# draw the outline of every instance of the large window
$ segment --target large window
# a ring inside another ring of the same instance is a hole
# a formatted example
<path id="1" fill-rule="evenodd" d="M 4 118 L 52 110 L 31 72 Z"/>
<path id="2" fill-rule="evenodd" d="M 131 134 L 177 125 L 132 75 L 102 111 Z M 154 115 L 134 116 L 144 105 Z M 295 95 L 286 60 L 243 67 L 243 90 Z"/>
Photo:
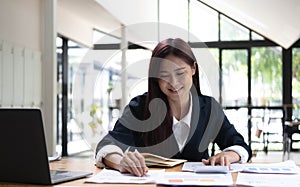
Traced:
<path id="1" fill-rule="evenodd" d="M 191 0 L 190 3 L 190 15 L 189 22 L 190 20 L 189 29 L 190 34 L 189 37 L 189 41 L 192 42 L 196 42 L 203 41 L 201 42 L 212 41 L 218 41 L 218 13 L 215 11 L 198 2 L 197 0 Z"/>
<path id="2" fill-rule="evenodd" d="M 61 37 L 57 37 L 57 55 L 58 59 L 57 80 L 59 86 L 57 100 L 57 140 L 57 148 L 59 152 L 62 151 L 64 142 L 64 140 L 67 145 L 66 151 L 68 154 L 72 154 L 84 151 L 89 149 L 89 146 L 85 142 L 83 135 L 82 127 L 77 123 L 76 118 L 76 113 L 77 109 L 74 104 L 75 104 L 76 98 L 74 98 L 74 80 L 79 74 L 82 75 L 85 73 L 81 68 L 82 66 L 82 60 L 86 53 L 88 49 L 84 47 L 80 46 L 76 43 Z M 68 137 L 64 137 L 64 133 L 66 133 Z"/>
<path id="3" fill-rule="evenodd" d="M 121 75 L 123 70 L 121 69 L 122 53 L 119 47 L 120 40 L 105 34 L 98 32 L 94 32 L 96 38 L 94 41 L 95 45 L 99 45 L 104 44 L 108 48 L 100 49 L 89 49 L 82 46 L 65 38 L 57 37 L 57 44 L 58 68 L 58 76 L 57 80 L 60 86 L 58 97 L 58 115 L 57 148 L 59 152 L 62 150 L 64 156 L 70 155 L 87 151 L 94 150 L 99 141 L 113 126 L 120 114 L 120 104 L 122 97 L 122 84 Z M 126 53 L 127 66 L 126 67 L 128 96 L 128 100 L 137 95 L 145 92 L 147 88 L 147 68 L 151 54 L 149 50 L 141 49 L 128 49 Z"/>
<path id="4" fill-rule="evenodd" d="M 219 96 L 219 72 L 220 70 L 218 62 L 218 55 L 219 50 L 217 49 L 209 48 L 211 49 L 203 48 L 194 48 L 193 51 L 196 57 L 199 70 L 200 81 L 200 85 L 201 93 L 207 95 L 212 96 L 218 100 Z"/>
<path id="5" fill-rule="evenodd" d="M 221 24 L 220 28 L 221 32 L 221 41 L 234 41 L 249 40 L 249 29 L 243 27 L 237 23 L 226 17 L 222 15 L 221 16 L 220 22 Z"/>
<path id="6" fill-rule="evenodd" d="M 251 63 L 251 84 L 252 90 L 251 88 L 252 104 L 255 105 L 265 106 L 263 105 L 275 106 L 282 105 L 282 65 L 281 48 L 275 47 L 262 47 L 258 48 L 252 48 Z"/>
<path id="7" fill-rule="evenodd" d="M 222 91 L 223 105 L 228 106 L 243 106 L 247 105 L 248 90 L 248 86 L 247 81 L 248 80 L 247 57 L 248 55 L 247 50 L 222 50 L 222 78 L 223 84 Z"/>

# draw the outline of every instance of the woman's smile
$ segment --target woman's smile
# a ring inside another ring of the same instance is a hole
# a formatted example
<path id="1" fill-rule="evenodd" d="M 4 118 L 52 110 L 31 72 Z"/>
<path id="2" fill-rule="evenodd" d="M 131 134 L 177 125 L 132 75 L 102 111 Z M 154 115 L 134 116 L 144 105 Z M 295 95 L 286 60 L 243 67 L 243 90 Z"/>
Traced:
<path id="1" fill-rule="evenodd" d="M 182 91 L 184 87 L 183 86 L 181 87 L 175 88 L 173 87 L 169 89 L 170 92 L 175 94 L 179 95 L 181 91 Z"/>

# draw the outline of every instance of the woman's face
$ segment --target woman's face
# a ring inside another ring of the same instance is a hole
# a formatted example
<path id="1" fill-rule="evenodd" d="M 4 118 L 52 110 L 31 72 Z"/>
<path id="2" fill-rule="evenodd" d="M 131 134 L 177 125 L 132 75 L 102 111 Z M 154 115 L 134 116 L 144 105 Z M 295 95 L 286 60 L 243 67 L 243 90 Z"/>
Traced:
<path id="1" fill-rule="evenodd" d="M 159 75 L 159 86 L 163 93 L 167 96 L 169 100 L 176 100 L 182 98 L 189 98 L 189 93 L 193 83 L 192 78 L 192 77 L 195 73 L 195 62 L 193 67 L 190 66 L 185 62 L 181 59 L 173 55 L 168 55 L 161 63 Z"/>

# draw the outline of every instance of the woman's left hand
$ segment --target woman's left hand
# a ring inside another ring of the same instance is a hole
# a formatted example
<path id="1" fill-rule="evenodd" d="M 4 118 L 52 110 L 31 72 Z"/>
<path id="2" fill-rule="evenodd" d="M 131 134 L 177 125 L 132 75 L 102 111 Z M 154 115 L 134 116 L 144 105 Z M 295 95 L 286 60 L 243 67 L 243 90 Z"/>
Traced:
<path id="1" fill-rule="evenodd" d="M 232 151 L 223 151 L 225 152 L 221 152 L 211 157 L 207 160 L 208 159 L 202 159 L 202 163 L 204 163 L 206 165 L 213 165 L 211 166 L 217 165 L 226 166 L 230 166 L 230 164 L 234 162 L 238 162 L 240 159 L 240 157 L 236 152 Z"/>

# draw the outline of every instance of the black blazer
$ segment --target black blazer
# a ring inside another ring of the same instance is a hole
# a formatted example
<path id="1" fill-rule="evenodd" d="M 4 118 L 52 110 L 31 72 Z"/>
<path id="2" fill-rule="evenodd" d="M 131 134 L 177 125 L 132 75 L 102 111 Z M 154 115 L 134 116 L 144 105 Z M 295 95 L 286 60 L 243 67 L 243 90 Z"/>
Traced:
<path id="1" fill-rule="evenodd" d="M 144 110 L 146 99 L 146 93 L 132 99 L 128 105 L 126 106 L 122 115 L 117 121 L 113 130 L 108 133 L 98 144 L 96 150 L 96 154 L 104 145 L 116 145 L 124 151 L 129 147 L 133 150 L 136 149 L 141 152 L 149 152 L 171 158 L 177 158 L 186 159 L 190 161 L 199 161 L 203 158 L 207 159 L 209 156 L 208 151 L 208 147 L 211 142 L 215 142 L 221 150 L 234 145 L 239 145 L 246 149 L 249 155 L 248 160 L 252 157 L 251 151 L 248 145 L 246 144 L 242 135 L 236 131 L 235 127 L 231 124 L 225 115 L 222 108 L 214 98 L 202 95 L 200 96 L 193 96 L 193 105 L 189 136 L 183 150 L 180 152 L 176 141 L 173 134 L 164 141 L 153 146 L 145 147 L 143 142 L 138 132 L 139 132 L 146 127 L 145 123 L 143 122 Z"/>

